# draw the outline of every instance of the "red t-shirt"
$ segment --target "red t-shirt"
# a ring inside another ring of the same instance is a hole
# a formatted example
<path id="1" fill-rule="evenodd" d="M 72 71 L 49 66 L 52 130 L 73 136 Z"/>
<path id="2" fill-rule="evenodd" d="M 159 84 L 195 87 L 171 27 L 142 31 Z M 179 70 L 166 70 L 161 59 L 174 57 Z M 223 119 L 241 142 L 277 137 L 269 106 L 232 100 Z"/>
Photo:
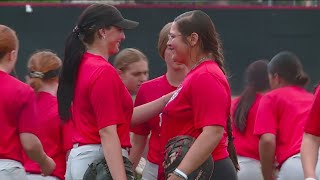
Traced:
<path id="1" fill-rule="evenodd" d="M 320 90 L 319 85 L 316 90 L 315 97 L 309 116 L 306 122 L 305 128 L 305 132 L 316 136 L 320 136 Z"/>
<path id="2" fill-rule="evenodd" d="M 133 109 L 133 103 L 130 95 L 113 66 L 101 56 L 85 53 L 79 68 L 75 89 L 72 111 L 72 116 L 75 126 L 74 143 L 87 144 L 101 144 L 101 138 L 100 140 L 99 130 L 111 125 L 117 125 L 117 130 L 121 145 L 123 148 L 127 147 L 131 147 L 129 133 L 130 129 L 130 125 Z"/>
<path id="3" fill-rule="evenodd" d="M 55 161 L 56 165 L 55 169 L 51 175 L 59 178 L 64 180 L 64 176 L 66 168 L 66 154 L 63 149 L 63 146 L 61 146 L 63 139 L 63 125 L 59 117 L 58 113 L 58 109 L 57 98 L 49 93 L 43 92 L 39 92 L 37 96 L 37 105 L 39 117 L 38 121 L 32 126 L 39 127 L 35 133 L 40 140 L 43 146 L 44 150 L 47 154 L 49 156 Z M 24 166 L 27 172 L 37 174 L 41 173 L 39 165 L 35 162 L 31 160 L 26 156 L 24 156 Z"/>
<path id="4" fill-rule="evenodd" d="M 73 144 L 74 140 L 73 137 L 74 137 L 74 133 L 76 133 L 74 125 L 74 122 L 71 120 L 67 121 L 69 122 L 64 123 L 63 128 L 63 149 L 66 153 L 67 152 L 73 148 Z"/>
<path id="5" fill-rule="evenodd" d="M 36 111 L 35 94 L 32 88 L 26 84 L 18 80 L 6 73 L 0 70 L 0 80 L 1 84 L 0 93 L 0 123 L 1 121 L 0 130 L 0 159 L 10 159 L 18 161 L 23 163 L 22 150 L 22 146 L 20 142 L 20 138 L 19 134 L 24 132 L 33 133 L 34 129 L 33 125 L 37 120 Z"/>
<path id="6" fill-rule="evenodd" d="M 301 145 L 304 128 L 305 123 L 311 108 L 314 97 L 313 95 L 302 88 L 297 86 L 288 86 L 276 89 L 264 95 L 261 100 L 258 108 L 254 130 L 254 134 L 261 136 L 266 133 L 270 133 L 276 135 L 276 150 L 275 155 L 280 167 L 285 160 L 290 157 L 300 152 L 300 147 Z"/>
<path id="7" fill-rule="evenodd" d="M 261 100 L 262 96 L 261 94 L 257 94 L 255 100 L 250 109 L 247 116 L 246 127 L 244 132 L 242 133 L 236 128 L 234 123 L 232 123 L 232 126 L 234 138 L 234 144 L 238 155 L 251 158 L 258 160 L 260 160 L 258 146 L 259 148 L 259 137 L 253 134 L 254 130 L 254 126 L 257 112 L 260 100 Z M 230 117 L 234 117 L 234 114 L 237 107 L 240 99 L 242 97 L 236 97 L 232 102 L 231 110 L 232 116 Z"/>
<path id="8" fill-rule="evenodd" d="M 198 137 L 201 132 L 203 127 L 208 126 L 221 126 L 226 128 L 227 119 L 230 113 L 231 99 L 230 87 L 225 76 L 219 67 L 217 63 L 212 60 L 204 62 L 189 72 L 182 84 L 176 91 L 164 109 L 162 115 L 161 130 L 160 137 L 163 150 L 169 139 L 179 135 L 187 135 L 195 137 Z M 227 135 L 225 132 L 223 137 L 212 153 L 213 159 L 216 161 L 225 158 L 229 156 L 227 149 Z"/>
<path id="9" fill-rule="evenodd" d="M 147 159 L 152 163 L 161 165 L 161 164 L 163 160 L 163 155 L 161 155 L 159 145 L 160 139 L 159 135 L 160 131 L 159 121 L 159 116 L 157 116 L 147 122 L 137 126 L 131 129 L 132 132 L 139 135 L 146 136 L 150 134 L 151 131 L 151 135 L 149 141 L 149 147 Z M 152 80 L 146 82 L 141 85 L 137 94 L 135 102 L 135 106 L 137 106 L 150 102 L 159 98 L 162 96 L 175 90 L 177 88 L 170 85 L 165 75 L 159 77 Z"/>

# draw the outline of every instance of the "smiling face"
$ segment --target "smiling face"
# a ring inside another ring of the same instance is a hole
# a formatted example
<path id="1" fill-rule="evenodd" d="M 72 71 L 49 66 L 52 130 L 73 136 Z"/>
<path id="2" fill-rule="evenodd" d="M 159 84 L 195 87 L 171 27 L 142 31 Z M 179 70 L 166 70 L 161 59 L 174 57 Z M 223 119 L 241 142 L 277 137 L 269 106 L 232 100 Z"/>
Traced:
<path id="1" fill-rule="evenodd" d="M 174 21 L 171 27 L 170 32 L 168 35 L 168 39 L 169 37 L 167 44 L 169 50 L 171 51 L 172 55 L 172 60 L 175 62 L 179 63 L 186 64 L 186 63 L 190 57 L 190 47 L 186 42 L 185 38 L 180 32 L 176 23 Z"/>
<path id="2" fill-rule="evenodd" d="M 164 55 L 164 59 L 169 68 L 173 68 L 172 69 L 177 71 L 183 69 L 187 67 L 183 64 L 179 62 L 175 61 L 173 61 L 173 55 L 172 50 L 171 50 L 167 47 L 165 50 Z"/>
<path id="3" fill-rule="evenodd" d="M 111 28 L 106 30 L 106 38 L 108 50 L 108 52 L 110 56 L 118 53 L 120 49 L 120 43 L 125 39 L 125 35 L 123 29 L 113 26 L 111 26 Z"/>

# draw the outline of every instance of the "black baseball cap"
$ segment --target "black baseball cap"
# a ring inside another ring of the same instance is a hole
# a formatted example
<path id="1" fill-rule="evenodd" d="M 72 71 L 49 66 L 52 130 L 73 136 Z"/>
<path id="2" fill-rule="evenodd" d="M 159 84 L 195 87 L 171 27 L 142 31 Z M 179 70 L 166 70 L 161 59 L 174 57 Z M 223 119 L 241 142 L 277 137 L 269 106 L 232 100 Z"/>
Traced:
<path id="1" fill-rule="evenodd" d="M 103 4 L 99 4 L 102 9 L 103 7 L 103 17 L 105 25 L 110 26 L 115 26 L 124 29 L 132 29 L 136 28 L 139 24 L 138 22 L 130 20 L 124 18 L 119 10 L 115 7 L 111 5 Z M 96 4 L 92 5 L 91 6 L 97 6 L 97 4 Z"/>
<path id="2" fill-rule="evenodd" d="M 139 24 L 138 22 L 130 20 L 123 18 L 123 17 L 118 9 L 115 8 L 114 15 L 115 23 L 112 25 L 119 27 L 123 29 L 132 29 L 136 28 Z"/>

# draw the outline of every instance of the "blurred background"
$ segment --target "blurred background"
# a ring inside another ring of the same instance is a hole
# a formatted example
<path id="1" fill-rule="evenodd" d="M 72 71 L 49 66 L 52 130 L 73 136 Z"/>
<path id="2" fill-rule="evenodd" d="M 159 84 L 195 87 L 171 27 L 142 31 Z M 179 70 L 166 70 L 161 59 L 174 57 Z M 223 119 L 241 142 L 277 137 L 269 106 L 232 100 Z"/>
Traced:
<path id="1" fill-rule="evenodd" d="M 20 46 L 19 59 L 16 68 L 16 75 L 23 81 L 26 74 L 26 63 L 31 53 L 40 49 L 50 49 L 63 58 L 65 38 L 72 30 L 80 13 L 91 3 L 99 2 L 113 4 L 121 11 L 124 17 L 141 22 L 139 27 L 133 30 L 126 31 L 126 40 L 122 43 L 121 48 L 133 47 L 139 49 L 146 54 L 150 62 L 150 79 L 162 75 L 165 71 L 165 64 L 158 55 L 157 48 L 158 33 L 165 24 L 171 21 L 178 15 L 189 10 L 200 9 L 206 12 L 212 19 L 221 37 L 223 44 L 226 64 L 233 95 L 237 95 L 243 87 L 243 73 L 247 65 L 258 59 L 265 59 L 269 60 L 278 52 L 284 50 L 292 51 L 300 57 L 306 71 L 312 79 L 307 88 L 311 91 L 320 79 L 320 45 L 320 2 L 316 0 L 288 0 L 284 1 L 270 0 L 156 0 L 103 0 L 99 1 L 81 0 L 56 0 L 8 1 L 0 0 L 0 24 L 5 24 L 16 30 L 20 40 Z"/>
<path id="2" fill-rule="evenodd" d="M 319 4 L 318 0 L 0 0 L 0 2 L 50 2 L 61 3 L 59 2 L 66 3 L 87 3 L 100 2 L 116 4 L 127 4 L 129 3 L 134 4 L 138 4 L 142 3 L 147 4 L 183 4 L 204 5 L 258 5 L 284 5 L 305 6 L 315 6 L 319 5 Z"/>

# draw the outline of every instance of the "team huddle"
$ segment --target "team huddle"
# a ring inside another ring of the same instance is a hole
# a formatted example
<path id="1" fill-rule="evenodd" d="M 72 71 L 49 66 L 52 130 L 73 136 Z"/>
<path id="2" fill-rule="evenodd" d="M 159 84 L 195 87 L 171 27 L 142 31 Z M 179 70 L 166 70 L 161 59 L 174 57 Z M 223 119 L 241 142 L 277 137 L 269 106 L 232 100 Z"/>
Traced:
<path id="1" fill-rule="evenodd" d="M 167 69 L 165 74 L 152 80 L 148 80 L 148 60 L 142 52 L 131 47 L 120 51 L 120 44 L 125 38 L 124 30 L 134 29 L 138 26 L 138 22 L 123 18 L 119 10 L 113 6 L 105 4 L 93 4 L 84 10 L 66 40 L 63 60 L 49 50 L 37 51 L 30 56 L 27 66 L 28 74 L 24 83 L 10 75 L 16 64 L 19 47 L 19 41 L 14 30 L 4 25 L 0 25 L 0 81 L 2 82 L 0 104 L 0 180 L 98 180 L 102 179 L 131 180 L 136 179 L 136 169 L 148 143 L 146 162 L 141 179 L 146 180 L 177 180 L 182 179 L 217 180 L 315 180 L 319 178 L 318 154 L 320 143 L 320 88 L 315 89 L 315 95 L 304 89 L 309 80 L 298 57 L 292 52 L 284 51 L 277 54 L 270 60 L 256 60 L 248 66 L 245 73 L 246 85 L 240 96 L 233 99 L 224 65 L 223 49 L 216 29 L 211 19 L 205 12 L 198 10 L 185 12 L 163 27 L 159 33 L 158 46 L 159 55 L 165 62 Z M 115 54 L 114 66 L 107 60 Z M 131 71 L 133 67 L 139 69 L 139 73 Z M 136 95 L 133 103 L 132 95 Z"/>

